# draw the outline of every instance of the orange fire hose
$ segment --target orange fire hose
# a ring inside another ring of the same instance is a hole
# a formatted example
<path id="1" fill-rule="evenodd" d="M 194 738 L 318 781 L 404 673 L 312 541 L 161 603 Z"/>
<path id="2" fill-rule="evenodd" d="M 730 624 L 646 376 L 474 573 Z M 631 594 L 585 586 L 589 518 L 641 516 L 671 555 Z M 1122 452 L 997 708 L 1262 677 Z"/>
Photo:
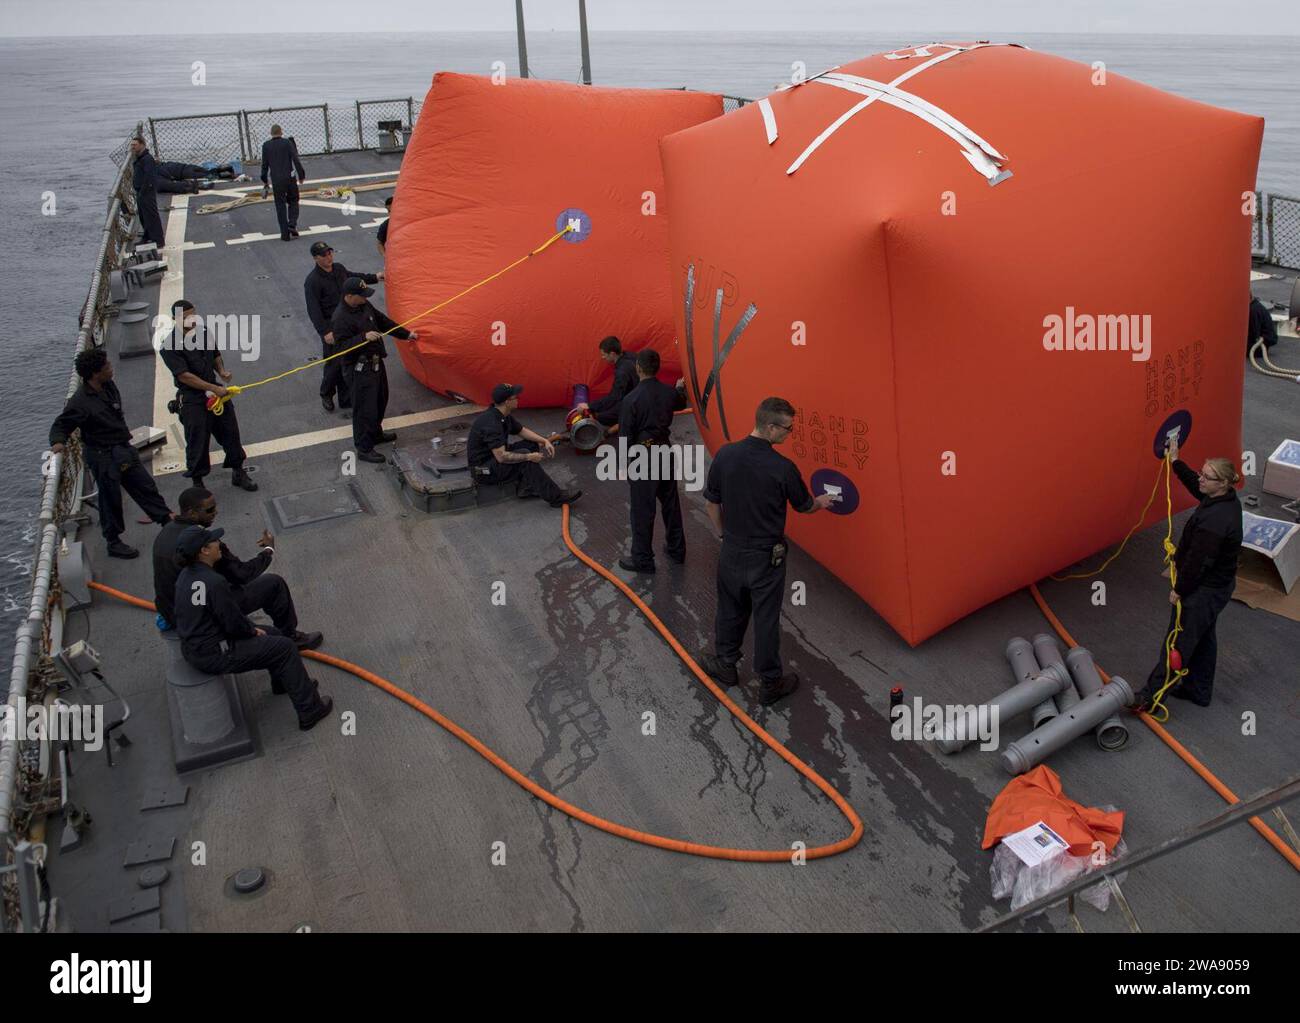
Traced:
<path id="1" fill-rule="evenodd" d="M 303 656 L 350 673 L 409 705 L 463 742 L 523 789 L 566 815 L 612 835 L 665 850 L 702 857 L 747 862 L 791 862 L 795 855 L 795 848 L 764 850 L 732 848 L 708 845 L 646 833 L 599 817 L 563 800 L 520 772 L 470 733 L 411 694 L 386 679 L 348 661 L 315 651 L 303 651 Z M 824 779 L 742 711 L 722 690 L 704 673 L 658 617 L 626 584 L 583 552 L 573 541 L 569 529 L 570 510 L 566 504 L 561 515 L 564 543 L 583 562 L 621 590 L 639 608 L 702 684 L 750 731 L 829 798 L 853 827 L 850 835 L 834 843 L 806 849 L 801 854 L 803 859 L 820 859 L 849 850 L 860 841 L 865 827 L 851 805 Z M 147 610 L 157 610 L 153 603 L 93 581 L 88 586 L 117 599 Z"/>
<path id="2" fill-rule="evenodd" d="M 1138 715 L 1144 723 L 1229 804 L 1239 803 L 1240 799 L 1203 764 L 1169 733 L 1160 723 L 1144 712 Z M 1296 869 L 1300 872 L 1300 855 L 1288 845 L 1270 828 L 1258 816 L 1249 818 L 1249 823 Z M 1079 645 L 1046 603 L 1036 584 L 1031 584 L 1028 590 L 1041 611 L 1063 641 L 1072 649 Z M 1097 670 L 1106 683 L 1110 683 L 1110 676 L 1097 664 Z"/>

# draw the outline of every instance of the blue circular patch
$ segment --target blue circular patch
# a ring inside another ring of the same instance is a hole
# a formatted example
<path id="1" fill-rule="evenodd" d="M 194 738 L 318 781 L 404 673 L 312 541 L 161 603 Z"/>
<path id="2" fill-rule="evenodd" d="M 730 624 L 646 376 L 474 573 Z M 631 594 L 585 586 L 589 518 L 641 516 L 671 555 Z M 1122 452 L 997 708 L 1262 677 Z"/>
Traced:
<path id="1" fill-rule="evenodd" d="M 562 230 L 572 224 L 576 225 L 574 229 L 563 235 L 563 241 L 576 244 L 584 241 L 589 237 L 592 229 L 591 217 L 579 208 L 569 208 L 562 211 L 556 219 L 556 231 Z"/>
<path id="2" fill-rule="evenodd" d="M 1192 418 L 1190 412 L 1181 408 L 1169 416 L 1158 429 L 1153 440 L 1153 452 L 1158 459 L 1164 459 L 1169 432 L 1178 429 L 1178 443 L 1180 447 L 1185 446 L 1192 428 Z"/>
<path id="3" fill-rule="evenodd" d="M 859 503 L 859 494 L 856 486 L 850 479 L 838 471 L 823 468 L 815 471 L 811 478 L 811 488 L 815 497 L 827 492 L 839 495 L 837 500 L 833 501 L 828 510 L 838 515 L 848 515 L 857 510 Z"/>

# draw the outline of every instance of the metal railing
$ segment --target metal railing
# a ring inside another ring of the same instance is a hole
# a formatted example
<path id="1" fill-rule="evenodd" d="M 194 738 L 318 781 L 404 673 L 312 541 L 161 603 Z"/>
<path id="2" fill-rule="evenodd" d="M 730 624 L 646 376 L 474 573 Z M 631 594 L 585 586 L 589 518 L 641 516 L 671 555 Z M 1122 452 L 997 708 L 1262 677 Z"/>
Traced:
<path id="1" fill-rule="evenodd" d="M 348 105 L 331 107 L 327 103 L 155 118 L 148 118 L 146 139 L 157 160 L 197 163 L 212 161 L 223 163 L 237 158 L 247 163 L 259 160 L 262 142 L 269 138 L 271 124 L 280 124 L 286 136 L 293 137 L 302 156 L 380 148 L 379 121 L 398 121 L 408 133 L 417 120 L 421 104 L 412 97 L 372 100 L 357 100 Z"/>
<path id="2" fill-rule="evenodd" d="M 1290 268 L 1300 268 L 1300 198 L 1269 193 L 1257 193 L 1255 228 L 1253 239 L 1254 248 L 1270 264 Z"/>
<path id="3" fill-rule="evenodd" d="M 34 801 L 30 791 L 41 783 L 20 754 L 30 749 L 23 736 L 19 706 L 56 673 L 52 659 L 63 643 L 63 610 L 57 570 L 57 558 L 66 527 L 73 527 L 83 494 L 84 465 L 79 437 L 72 437 L 61 454 L 48 456 L 43 466 L 44 477 L 27 614 L 17 629 L 6 710 L 14 727 L 0 736 L 0 869 L 14 864 L 15 849 L 26 832 L 26 817 Z M 122 263 L 129 246 L 136 212 L 131 182 L 132 161 L 123 156 L 115 180 L 86 299 L 82 309 L 74 353 L 93 346 L 102 346 L 111 311 L 110 274 Z M 22 884 L 23 870 L 0 870 L 3 899 L 0 909 L 0 930 L 20 925 L 20 905 L 30 894 Z M 66 393 L 69 397 L 80 383 L 72 371 Z"/>

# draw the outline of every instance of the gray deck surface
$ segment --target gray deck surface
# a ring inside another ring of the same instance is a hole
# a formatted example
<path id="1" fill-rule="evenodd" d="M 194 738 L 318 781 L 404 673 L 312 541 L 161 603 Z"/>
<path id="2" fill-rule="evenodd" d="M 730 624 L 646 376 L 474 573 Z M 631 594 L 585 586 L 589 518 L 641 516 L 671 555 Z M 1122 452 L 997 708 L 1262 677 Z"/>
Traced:
<path id="1" fill-rule="evenodd" d="M 891 685 L 938 703 L 978 701 L 1010 684 L 1002 649 L 1008 637 L 1051 631 L 1025 591 L 995 602 L 912 651 L 850 591 L 796 548 L 787 578 L 808 583 L 808 607 L 786 609 L 782 652 L 805 686 L 769 713 L 747 687 L 742 699 L 760 722 L 843 792 L 867 824 L 861 845 L 841 856 L 800 866 L 720 862 L 667 853 L 603 834 L 549 810 L 431 722 L 382 692 L 325 666 L 308 664 L 340 709 L 356 713 L 355 736 L 327 724 L 304 736 L 261 672 L 239 680 L 261 744 L 258 758 L 195 775 L 185 808 L 140 813 L 143 791 L 172 777 L 161 646 L 149 615 L 96 595 L 91 640 L 132 703 L 131 746 L 111 773 L 100 755 L 79 755 L 72 796 L 94 814 L 93 835 L 80 850 L 52 858 L 51 880 L 81 930 L 106 929 L 108 901 L 132 892 L 137 871 L 121 867 L 127 842 L 156 834 L 179 838 L 161 917 L 168 930 L 567 929 L 725 930 L 782 929 L 966 930 L 1006 909 L 992 901 L 982 833 L 989 802 L 1009 780 L 992 752 L 945 757 L 929 743 L 891 741 L 886 716 Z M 564 549 L 559 513 L 531 500 L 434 517 L 413 510 L 394 487 L 391 467 L 362 464 L 356 479 L 370 512 L 280 533 L 275 568 L 291 582 L 304 627 L 324 630 L 326 649 L 397 682 L 466 728 L 531 777 L 587 810 L 646 831 L 709 843 L 769 849 L 834 841 L 849 827 L 826 799 L 731 719 L 622 596 Z M 1219 679 L 1210 709 L 1174 701 L 1171 731 L 1243 798 L 1275 785 L 1297 768 L 1299 624 L 1231 602 L 1221 618 Z M 1144 930 L 1279 931 L 1300 929 L 1300 876 L 1248 826 L 1239 826 L 1130 874 L 1124 888 Z M 1121 753 L 1104 753 L 1085 738 L 1050 760 L 1073 799 L 1126 810 L 1125 839 L 1136 850 L 1221 811 L 1226 804 L 1139 721 L 1129 717 L 1132 741 Z M 300 363 L 318 348 L 303 308 L 301 281 L 310 267 L 307 237 L 186 252 L 186 294 L 204 311 L 260 312 L 264 326 L 258 376 Z M 1086 583 L 1047 584 L 1043 591 L 1059 616 L 1104 667 L 1141 685 L 1157 654 L 1168 609 L 1158 571 L 1160 528 L 1142 533 L 1108 572 L 1109 607 L 1093 608 Z M 269 498 L 337 483 L 347 441 L 253 459 L 260 493 L 235 491 L 220 468 L 209 478 L 231 546 L 248 557 L 264 524 Z M 689 648 L 702 647 L 711 631 L 717 549 L 698 494 L 686 495 L 688 564 L 633 583 Z M 626 485 L 596 481 L 593 461 L 563 448 L 553 475 L 587 490 L 574 512 L 574 539 L 605 565 L 623 554 L 627 533 Z M 347 422 L 320 410 L 316 370 L 236 400 L 246 445 Z M 1246 445 L 1264 454 L 1297 423 L 1294 385 L 1246 373 Z M 275 229 L 270 206 L 196 217 L 192 200 L 186 238 L 198 242 Z M 152 597 L 149 561 L 109 561 L 95 529 L 83 530 L 101 581 Z M 118 364 L 130 422 L 150 420 L 154 367 L 140 358 Z M 390 417 L 447 404 L 410 380 L 392 357 Z M 398 159 L 353 153 L 309 161 L 312 178 L 396 168 Z M 372 228 L 324 235 L 352 269 L 377 269 Z M 268 868 L 272 884 L 253 900 L 227 895 L 225 880 L 246 864 Z M 1123 930 L 1115 908 L 1080 911 L 1088 930 Z M 301 226 L 344 223 L 336 211 L 304 205 Z M 420 444 L 455 421 L 402 430 L 400 444 Z M 522 413 L 534 428 L 558 428 L 560 411 Z M 127 539 L 147 550 L 154 527 L 131 524 Z M 187 482 L 171 473 L 159 482 L 171 500 Z M 1257 713 L 1259 735 L 1242 736 L 1241 714 Z M 1031 929 L 1068 928 L 1059 909 Z M 506 606 L 490 603 L 493 582 L 506 583 Z M 657 715 L 657 735 L 641 735 L 644 712 Z M 191 863 L 194 842 L 206 843 L 206 866 Z M 506 864 L 491 864 L 496 842 L 505 842 Z M 684 417 L 677 439 L 699 439 Z M 1281 502 L 1263 494 L 1266 514 Z"/>

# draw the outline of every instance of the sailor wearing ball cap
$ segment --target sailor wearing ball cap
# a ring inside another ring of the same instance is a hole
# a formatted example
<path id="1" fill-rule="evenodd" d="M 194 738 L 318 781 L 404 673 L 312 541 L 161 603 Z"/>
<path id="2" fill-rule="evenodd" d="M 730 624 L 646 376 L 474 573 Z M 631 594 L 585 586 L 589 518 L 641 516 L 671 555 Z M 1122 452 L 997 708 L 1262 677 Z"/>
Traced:
<path id="1" fill-rule="evenodd" d="M 339 358 L 352 367 L 353 430 L 354 446 L 360 459 L 381 464 L 386 458 L 374 450 L 376 443 L 396 441 L 396 433 L 382 430 L 382 422 L 387 407 L 389 390 L 385 364 L 387 353 L 384 338 L 385 333 L 404 340 L 418 340 L 418 333 L 402 328 L 367 300 L 375 292 L 359 277 L 349 277 L 343 286 L 343 296 L 334 313 L 331 324 L 336 349 L 342 351 L 361 345 Z"/>
<path id="2" fill-rule="evenodd" d="M 523 386 L 500 383 L 491 392 L 492 405 L 479 415 L 471 426 L 467 441 L 467 457 L 471 473 L 478 484 L 514 486 L 518 498 L 540 497 L 553 507 L 575 502 L 581 495 L 581 490 L 562 490 L 538 464 L 545 458 L 554 458 L 555 448 L 549 440 L 519 423 L 513 416 Z M 511 444 L 509 437 L 519 435 L 523 439 Z"/>
<path id="3" fill-rule="evenodd" d="M 309 677 L 294 639 L 257 626 L 245 616 L 226 579 L 214 567 L 222 556 L 220 540 L 225 530 L 192 525 L 182 531 L 177 540 L 176 557 L 182 567 L 175 588 L 175 618 L 184 659 L 196 669 L 211 675 L 235 674 L 264 669 L 270 673 L 273 693 L 287 693 L 297 713 L 300 729 L 308 730 L 331 713 L 333 700 L 318 693 L 318 683 Z"/>

